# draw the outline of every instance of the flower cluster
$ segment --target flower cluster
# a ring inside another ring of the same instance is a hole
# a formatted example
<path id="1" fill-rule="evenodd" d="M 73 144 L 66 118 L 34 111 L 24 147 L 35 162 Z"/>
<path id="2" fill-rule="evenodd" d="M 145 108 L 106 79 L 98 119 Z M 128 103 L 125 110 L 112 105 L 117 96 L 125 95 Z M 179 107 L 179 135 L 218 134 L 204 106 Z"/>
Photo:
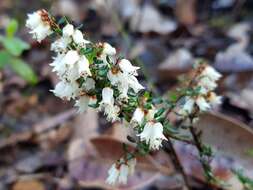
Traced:
<path id="1" fill-rule="evenodd" d="M 113 185 L 118 182 L 119 183 L 126 184 L 127 182 L 127 178 L 128 176 L 133 174 L 135 169 L 136 161 L 135 157 L 129 160 L 122 158 L 121 158 L 118 162 L 112 165 L 108 172 L 109 175 L 106 181 L 108 183 L 112 185 Z"/>
<path id="2" fill-rule="evenodd" d="M 59 78 L 59 82 L 52 91 L 59 98 L 70 101 L 75 101 L 75 106 L 78 107 L 78 112 L 82 113 L 90 107 L 104 113 L 108 121 L 125 121 L 136 133 L 136 137 L 137 151 L 147 153 L 150 151 L 158 150 L 161 146 L 163 140 L 168 140 L 164 134 L 164 129 L 166 125 L 165 107 L 158 107 L 153 101 L 152 97 L 139 82 L 137 78 L 139 67 L 133 65 L 129 60 L 116 57 L 116 49 L 107 43 L 93 43 L 86 39 L 80 30 L 76 28 L 65 19 L 65 24 L 62 29 L 45 10 L 41 10 L 28 15 L 27 26 L 35 38 L 39 42 L 52 33 L 59 36 L 51 45 L 51 49 L 55 54 L 53 61 L 50 65 Z M 185 96 L 185 104 L 181 107 L 180 114 L 185 115 L 191 113 L 197 107 L 200 111 L 205 111 L 220 101 L 220 97 L 216 95 L 213 91 L 216 86 L 216 81 L 222 76 L 211 67 L 206 65 L 198 67 L 195 79 L 194 88 L 198 92 Z M 107 183 L 111 184 L 120 183 L 126 184 L 127 176 L 133 173 L 136 162 L 135 155 L 131 154 L 131 159 L 121 158 L 117 163 L 113 164 L 108 173 Z M 144 151 L 140 150 L 143 146 Z"/>
<path id="3" fill-rule="evenodd" d="M 189 115 L 195 111 L 197 109 L 200 111 L 206 111 L 210 109 L 211 107 L 221 103 L 221 96 L 217 96 L 215 92 L 213 92 L 214 90 L 217 86 L 217 80 L 219 80 L 221 76 L 221 74 L 215 70 L 215 69 L 210 66 L 203 64 L 204 65 L 200 64 L 196 69 L 195 77 L 192 83 L 191 89 L 193 89 L 191 93 L 188 95 L 184 97 L 184 103 L 178 113 L 180 115 L 185 116 Z"/>

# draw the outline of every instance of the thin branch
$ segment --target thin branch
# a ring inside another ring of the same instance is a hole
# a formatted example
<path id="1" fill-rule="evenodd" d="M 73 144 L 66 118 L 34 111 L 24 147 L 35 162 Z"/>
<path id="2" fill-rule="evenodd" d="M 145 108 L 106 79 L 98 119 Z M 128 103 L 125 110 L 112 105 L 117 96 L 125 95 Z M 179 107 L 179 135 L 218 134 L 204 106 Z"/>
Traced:
<path id="1" fill-rule="evenodd" d="M 180 172 L 183 178 L 183 182 L 185 186 L 186 189 L 190 190 L 191 188 L 191 187 L 188 180 L 187 174 L 186 174 L 182 165 L 179 158 L 173 145 L 173 143 L 171 139 L 169 138 L 168 137 L 168 141 L 166 141 L 165 147 L 168 148 L 171 154 L 171 158 L 176 168 L 176 170 Z M 168 147 L 166 147 L 167 144 Z"/>

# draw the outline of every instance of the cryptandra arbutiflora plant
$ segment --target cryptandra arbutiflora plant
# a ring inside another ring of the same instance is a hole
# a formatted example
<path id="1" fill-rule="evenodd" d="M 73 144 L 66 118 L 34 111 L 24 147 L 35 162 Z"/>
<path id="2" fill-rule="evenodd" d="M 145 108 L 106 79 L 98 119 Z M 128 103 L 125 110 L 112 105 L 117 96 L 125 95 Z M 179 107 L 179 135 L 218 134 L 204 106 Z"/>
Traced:
<path id="1" fill-rule="evenodd" d="M 178 90 L 177 97 L 172 100 L 165 100 L 161 98 L 154 97 L 139 83 L 137 79 L 139 67 L 133 66 L 129 60 L 117 57 L 115 48 L 107 43 L 93 43 L 85 39 L 81 31 L 75 28 L 65 19 L 63 28 L 60 27 L 52 16 L 46 10 L 40 10 L 29 15 L 26 24 L 34 38 L 40 42 L 49 35 L 55 36 L 57 39 L 52 43 L 51 48 L 56 54 L 51 65 L 58 76 L 60 81 L 52 92 L 57 96 L 65 100 L 74 100 L 79 113 L 84 112 L 89 106 L 104 113 L 109 122 L 120 121 L 124 123 L 135 131 L 137 137 L 129 137 L 127 138 L 136 144 L 136 150 L 130 151 L 125 147 L 125 155 L 112 165 L 108 172 L 109 175 L 106 181 L 110 184 L 121 183 L 125 184 L 127 181 L 127 177 L 133 173 L 135 168 L 137 155 L 145 155 L 152 151 L 157 150 L 162 146 L 162 141 L 170 141 L 174 138 L 178 140 L 184 140 L 181 136 L 175 132 L 176 128 L 172 126 L 168 116 L 171 113 L 175 113 L 178 117 L 182 125 L 188 125 L 188 129 L 192 132 L 193 142 L 198 149 L 201 163 L 209 180 L 213 178 L 209 164 L 210 149 L 199 141 L 198 135 L 192 125 L 196 120 L 201 112 L 209 110 L 212 106 L 220 103 L 221 97 L 216 95 L 213 91 L 217 86 L 216 82 L 221 76 L 215 69 L 205 64 L 199 64 L 195 66 L 193 77 L 188 83 L 185 88 Z"/>

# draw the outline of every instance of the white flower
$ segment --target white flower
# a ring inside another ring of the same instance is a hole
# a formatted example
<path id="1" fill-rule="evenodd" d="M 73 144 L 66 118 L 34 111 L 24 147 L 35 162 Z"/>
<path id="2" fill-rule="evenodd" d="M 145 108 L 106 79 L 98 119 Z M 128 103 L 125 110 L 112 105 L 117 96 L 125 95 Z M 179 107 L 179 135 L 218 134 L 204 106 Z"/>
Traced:
<path id="1" fill-rule="evenodd" d="M 204 97 L 200 96 L 198 98 L 197 96 L 196 103 L 198 107 L 199 107 L 200 111 L 208 111 L 206 110 L 210 109 L 210 104 L 206 101 Z"/>
<path id="2" fill-rule="evenodd" d="M 129 172 L 129 167 L 127 165 L 123 164 L 121 165 L 119 171 L 120 169 L 119 175 L 118 182 L 122 184 L 126 184 L 127 183 L 127 179 Z"/>
<path id="3" fill-rule="evenodd" d="M 56 41 L 51 44 L 51 50 L 57 53 L 63 53 L 67 51 L 67 48 L 69 44 L 71 41 L 71 39 L 70 38 L 62 37 L 56 40 Z"/>
<path id="4" fill-rule="evenodd" d="M 89 96 L 85 95 L 81 96 L 78 100 L 77 99 L 75 105 L 73 106 L 78 107 L 78 113 L 82 113 L 86 111 L 88 109 L 89 101 L 90 100 Z"/>
<path id="5" fill-rule="evenodd" d="M 87 58 L 83 55 L 84 56 L 81 56 L 77 63 L 78 65 L 78 69 L 79 75 L 84 77 L 89 76 L 91 76 L 91 72 L 89 68 L 89 62 Z"/>
<path id="6" fill-rule="evenodd" d="M 73 106 L 78 107 L 78 113 L 82 113 L 86 111 L 87 110 L 89 105 L 96 104 L 97 100 L 95 96 L 91 96 L 84 94 L 85 95 L 81 95 L 77 101 L 76 99 L 75 105 Z"/>
<path id="7" fill-rule="evenodd" d="M 50 29 L 50 26 L 48 25 L 39 25 L 39 26 L 34 29 L 35 30 L 30 31 L 30 32 L 33 36 L 33 38 L 37 40 L 39 42 L 40 42 L 52 33 Z"/>
<path id="8" fill-rule="evenodd" d="M 74 26 L 70 24 L 68 24 L 63 28 L 62 33 L 63 31 L 63 36 L 65 37 L 69 37 L 73 35 L 74 33 Z"/>
<path id="9" fill-rule="evenodd" d="M 40 10 L 31 14 L 28 14 L 28 18 L 26 22 L 26 26 L 32 30 L 28 33 L 31 33 L 34 39 L 35 39 L 39 42 L 40 42 L 52 33 L 51 26 L 50 28 L 50 23 L 42 20 L 42 16 L 47 17 L 48 17 L 48 13 L 44 10 Z"/>
<path id="10" fill-rule="evenodd" d="M 53 67 L 52 71 L 58 73 L 56 74 L 60 76 L 66 72 L 66 68 L 62 61 L 64 57 L 64 54 L 58 54 L 57 56 L 53 58 L 54 60 L 51 64 L 50 62 L 50 67 L 51 65 Z"/>
<path id="11" fill-rule="evenodd" d="M 118 120 L 118 116 L 120 109 L 118 106 L 114 105 L 114 103 L 113 90 L 111 88 L 107 87 L 104 87 L 102 91 L 102 102 L 101 100 L 99 109 L 102 110 L 104 110 L 104 114 L 107 115 L 107 120 L 114 122 L 114 121 Z"/>
<path id="12" fill-rule="evenodd" d="M 222 96 L 217 96 L 214 92 L 210 92 L 207 97 L 207 99 L 211 105 L 211 106 L 215 106 L 221 104 L 222 102 Z"/>
<path id="13" fill-rule="evenodd" d="M 95 89 L 95 83 L 94 79 L 90 78 L 86 78 L 85 82 L 84 82 L 83 86 L 86 92 L 90 91 L 91 90 Z"/>
<path id="14" fill-rule="evenodd" d="M 203 77 L 205 76 L 201 77 L 198 84 L 201 88 L 200 92 L 201 94 L 205 94 L 209 92 L 210 91 L 214 90 L 217 86 L 216 82 L 207 77 Z"/>
<path id="15" fill-rule="evenodd" d="M 103 43 L 103 49 L 102 54 L 107 55 L 115 55 L 116 53 L 116 49 L 113 47 L 108 43 Z"/>
<path id="16" fill-rule="evenodd" d="M 202 70 L 201 76 L 206 76 L 210 78 L 211 80 L 216 81 L 221 78 L 222 75 L 218 72 L 212 67 L 210 66 L 206 66 L 203 71 Z"/>
<path id="17" fill-rule="evenodd" d="M 133 124 L 135 128 L 136 124 L 141 125 L 143 121 L 144 117 L 144 112 L 141 108 L 137 107 L 133 114 L 130 124 L 131 122 L 132 126 Z"/>
<path id="18" fill-rule="evenodd" d="M 119 162 L 120 163 L 115 164 L 114 163 L 108 171 L 108 176 L 106 180 L 107 183 L 113 185 L 117 183 L 124 184 L 126 184 L 128 176 L 133 174 L 136 164 L 136 160 L 137 159 L 133 158 L 130 160 L 126 160 L 122 158 L 121 158 Z"/>
<path id="19" fill-rule="evenodd" d="M 39 11 L 35 12 L 31 14 L 28 14 L 28 19 L 26 21 L 26 26 L 31 29 L 34 29 L 38 26 L 42 24 L 42 21 L 41 16 Z"/>
<path id="20" fill-rule="evenodd" d="M 120 63 L 118 63 L 120 68 L 122 72 L 126 74 L 130 74 L 136 76 L 138 75 L 137 71 L 140 67 L 133 66 L 130 62 L 130 61 L 126 59 L 123 59 L 118 62 Z"/>
<path id="21" fill-rule="evenodd" d="M 108 176 L 106 180 L 107 183 L 111 185 L 112 185 L 116 184 L 119 176 L 120 172 L 118 168 L 116 168 L 116 164 L 113 164 L 109 170 L 108 171 Z"/>
<path id="22" fill-rule="evenodd" d="M 69 50 L 64 57 L 64 60 L 63 60 L 65 64 L 71 66 L 69 67 L 73 67 L 76 62 L 80 59 L 80 56 L 77 51 L 73 50 Z"/>
<path id="23" fill-rule="evenodd" d="M 55 95 L 56 96 L 61 98 L 62 99 L 70 100 L 72 97 L 73 99 L 79 94 L 80 90 L 77 83 L 69 83 L 62 81 L 61 81 L 56 85 L 54 90 L 51 90 Z"/>
<path id="24" fill-rule="evenodd" d="M 145 89 L 138 81 L 136 77 L 132 75 L 129 75 L 127 80 L 128 80 L 129 87 L 133 89 L 135 93 L 137 93 L 141 90 Z"/>
<path id="25" fill-rule="evenodd" d="M 138 136 L 140 136 L 141 141 L 145 141 L 148 145 L 149 143 L 150 148 L 154 150 L 159 149 L 160 145 L 161 147 L 162 140 L 167 140 L 163 133 L 163 127 L 161 123 L 159 122 L 156 123 L 152 122 L 147 122 L 143 130 Z"/>
<path id="26" fill-rule="evenodd" d="M 73 35 L 73 39 L 76 44 L 80 45 L 84 45 L 91 42 L 88 42 L 90 41 L 85 40 L 81 31 L 79 30 L 75 30 Z"/>
<path id="27" fill-rule="evenodd" d="M 120 71 L 113 71 L 114 69 L 114 68 L 108 72 L 107 75 L 107 76 L 110 81 L 112 85 L 117 86 L 119 91 L 120 91 L 120 96 L 117 98 L 120 100 L 127 100 L 128 98 L 128 92 L 129 88 L 131 88 L 133 89 L 135 93 L 137 93 L 144 88 L 138 81 L 135 76 L 132 75 L 127 73 L 123 73 Z"/>
<path id="28" fill-rule="evenodd" d="M 102 94 L 102 100 L 101 104 L 108 104 L 112 105 L 114 104 L 113 89 L 109 88 L 110 87 L 105 87 L 104 89 L 103 87 Z"/>
<path id="29" fill-rule="evenodd" d="M 187 96 L 185 99 L 185 102 L 182 107 L 179 111 L 178 114 L 179 112 L 179 114 L 184 116 L 189 114 L 192 113 L 194 106 L 195 102 L 193 98 L 192 100 L 192 98 Z"/>

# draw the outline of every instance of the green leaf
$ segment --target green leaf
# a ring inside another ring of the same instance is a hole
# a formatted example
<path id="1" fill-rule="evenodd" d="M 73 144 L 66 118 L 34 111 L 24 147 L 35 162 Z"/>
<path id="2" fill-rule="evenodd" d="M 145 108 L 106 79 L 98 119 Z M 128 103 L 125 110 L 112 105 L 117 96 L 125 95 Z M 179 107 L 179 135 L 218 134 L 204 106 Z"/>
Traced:
<path id="1" fill-rule="evenodd" d="M 161 107 L 163 108 L 161 108 L 155 113 L 154 117 L 156 118 L 160 116 L 164 113 L 165 109 L 166 108 Z"/>
<path id="2" fill-rule="evenodd" d="M 56 23 L 59 25 L 65 24 L 64 25 L 68 23 L 65 17 L 63 17 Z"/>
<path id="3" fill-rule="evenodd" d="M 18 22 L 14 19 L 12 19 L 8 24 L 6 28 L 6 34 L 8 38 L 12 38 L 15 34 L 18 28 Z"/>
<path id="4" fill-rule="evenodd" d="M 0 52 L 0 69 L 2 69 L 8 62 L 9 64 L 9 62 L 11 58 L 11 56 L 7 51 L 3 50 L 1 51 Z"/>
<path id="5" fill-rule="evenodd" d="M 24 50 L 26 50 L 30 48 L 29 44 L 28 44 L 20 39 L 18 38 L 7 38 L 1 37 L 0 40 L 3 44 L 4 48 L 10 52 L 8 53 L 10 53 L 15 56 L 20 56 Z"/>
<path id="6" fill-rule="evenodd" d="M 32 84 L 36 84 L 38 80 L 36 75 L 30 66 L 22 60 L 20 59 L 11 59 L 10 62 L 10 64 L 13 70 L 24 79 L 30 83 Z"/>

